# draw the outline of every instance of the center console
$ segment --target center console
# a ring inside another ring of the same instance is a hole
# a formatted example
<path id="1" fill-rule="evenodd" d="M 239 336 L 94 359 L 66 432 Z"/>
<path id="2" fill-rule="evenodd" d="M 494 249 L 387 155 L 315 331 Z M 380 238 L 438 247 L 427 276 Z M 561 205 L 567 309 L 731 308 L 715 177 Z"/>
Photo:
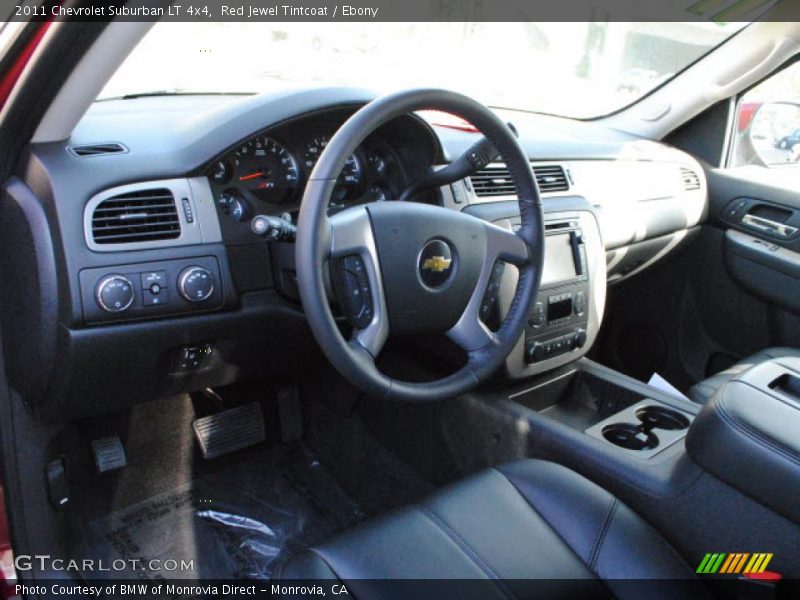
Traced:
<path id="1" fill-rule="evenodd" d="M 795 544 L 800 535 L 800 512 L 796 500 L 800 492 L 800 444 L 796 435 L 800 427 L 800 359 L 779 359 L 759 365 L 737 376 L 703 406 L 631 378 L 584 358 L 536 377 L 494 391 L 486 413 L 499 412 L 496 422 L 509 424 L 505 436 L 517 436 L 506 442 L 506 453 L 556 462 L 575 470 L 612 493 L 661 532 L 688 562 L 697 566 L 709 551 L 768 552 L 772 558 L 769 569 L 795 579 L 800 570 Z M 763 597 L 736 593 L 737 598 Z M 729 583 L 741 582 L 731 575 Z"/>
<path id="2" fill-rule="evenodd" d="M 800 523 L 800 508 L 796 500 L 800 495 L 800 366 L 800 359 L 785 356 L 758 364 L 737 375 L 717 391 L 705 405 L 693 424 L 687 439 L 687 449 L 692 458 L 706 471 L 746 495 L 755 499 L 796 523 Z"/>

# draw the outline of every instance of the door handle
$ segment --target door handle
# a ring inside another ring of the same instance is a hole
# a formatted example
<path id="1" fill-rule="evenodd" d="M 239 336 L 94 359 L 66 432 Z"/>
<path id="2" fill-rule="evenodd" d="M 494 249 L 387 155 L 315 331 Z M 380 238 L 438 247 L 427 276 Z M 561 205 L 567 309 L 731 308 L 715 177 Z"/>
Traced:
<path id="1" fill-rule="evenodd" d="M 799 228 L 751 214 L 747 214 L 742 217 L 741 221 L 742 225 L 773 235 L 786 238 L 789 238 L 797 234 Z"/>

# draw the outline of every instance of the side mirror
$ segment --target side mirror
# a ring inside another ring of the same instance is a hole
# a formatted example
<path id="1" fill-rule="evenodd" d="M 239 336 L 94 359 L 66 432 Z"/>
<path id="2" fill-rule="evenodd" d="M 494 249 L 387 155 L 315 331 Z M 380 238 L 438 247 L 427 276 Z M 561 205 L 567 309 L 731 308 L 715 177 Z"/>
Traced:
<path id="1" fill-rule="evenodd" d="M 759 164 L 766 167 L 800 167 L 800 103 L 790 102 L 744 102 L 739 105 L 739 111 L 736 134 L 739 138 L 733 164 Z"/>

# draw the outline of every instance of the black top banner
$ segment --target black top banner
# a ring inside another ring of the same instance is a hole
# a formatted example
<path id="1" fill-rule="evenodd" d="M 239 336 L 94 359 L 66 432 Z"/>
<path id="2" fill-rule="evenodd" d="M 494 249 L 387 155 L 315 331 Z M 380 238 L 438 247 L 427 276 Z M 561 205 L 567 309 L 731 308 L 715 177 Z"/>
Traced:
<path id="1" fill-rule="evenodd" d="M 721 23 L 751 21 L 766 18 L 773 20 L 796 20 L 800 15 L 800 0 L 464 0 L 350 0 L 346 1 L 300 0 L 118 0 L 1 0 L 6 21 L 43 21 L 49 20 L 90 21 L 126 20 L 130 21 L 219 22 L 302 22 L 450 22 L 556 21 L 700 21 Z"/>

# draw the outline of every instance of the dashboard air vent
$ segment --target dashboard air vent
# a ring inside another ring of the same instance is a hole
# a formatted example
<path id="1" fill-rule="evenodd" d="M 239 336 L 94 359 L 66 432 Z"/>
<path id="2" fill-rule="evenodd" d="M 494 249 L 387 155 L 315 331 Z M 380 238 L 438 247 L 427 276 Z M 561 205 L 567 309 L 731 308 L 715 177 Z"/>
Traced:
<path id="1" fill-rule="evenodd" d="M 558 165 L 547 165 L 545 166 L 537 166 L 533 168 L 539 187 L 542 192 L 548 192 L 565 191 L 569 189 L 569 184 L 564 169 Z"/>
<path id="2" fill-rule="evenodd" d="M 475 193 L 478 197 L 511 196 L 516 194 L 515 187 L 511 179 L 509 171 L 504 165 L 493 165 L 475 173 L 470 178 Z M 546 193 L 569 190 L 569 184 L 563 167 L 556 165 L 545 165 L 543 166 L 535 166 L 533 169 L 541 192 Z"/>
<path id="3" fill-rule="evenodd" d="M 123 145 L 115 142 L 106 143 L 74 146 L 68 147 L 68 151 L 75 156 L 80 157 L 87 157 L 112 154 L 126 153 L 129 150 Z"/>
<path id="4" fill-rule="evenodd" d="M 684 187 L 686 191 L 697 190 L 701 188 L 700 178 L 696 172 L 692 170 L 687 168 L 681 167 L 681 175 Z"/>
<path id="5" fill-rule="evenodd" d="M 156 189 L 148 189 L 117 195 L 102 201 L 95 209 L 92 216 L 92 236 L 96 244 L 119 244 L 179 238 L 181 231 L 181 227 L 173 193 L 164 187 Z"/>
<path id="6" fill-rule="evenodd" d="M 504 166 L 491 166 L 480 170 L 470 176 L 470 180 L 476 195 L 479 197 L 504 196 L 515 194 L 515 187 L 511 179 L 509 170 Z"/>

